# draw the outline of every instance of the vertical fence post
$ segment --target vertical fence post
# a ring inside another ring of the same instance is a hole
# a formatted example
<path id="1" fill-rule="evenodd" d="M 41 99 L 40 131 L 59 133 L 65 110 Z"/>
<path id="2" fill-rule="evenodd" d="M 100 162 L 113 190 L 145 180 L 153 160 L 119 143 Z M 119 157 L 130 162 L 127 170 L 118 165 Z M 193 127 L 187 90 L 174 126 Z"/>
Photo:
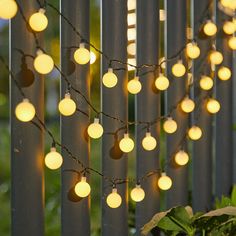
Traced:
<path id="1" fill-rule="evenodd" d="M 173 1 L 169 0 L 166 0 L 166 9 L 167 13 L 166 28 L 166 36 L 165 41 L 166 49 L 166 59 L 174 55 L 180 51 L 186 44 L 186 24 L 187 20 L 186 16 L 187 6 L 187 0 L 177 0 Z M 188 198 L 188 174 L 187 167 L 176 167 L 173 165 L 169 165 L 167 171 L 170 176 L 173 180 L 173 184 L 172 189 L 168 190 L 167 197 L 167 207 L 172 207 L 178 205 L 183 205 L 187 204 Z M 167 76 L 171 82 L 167 95 L 167 112 L 180 101 L 181 101 L 186 93 L 186 86 L 187 74 L 180 78 L 174 78 L 171 71 L 172 65 L 176 63 L 179 58 L 173 61 L 167 62 Z M 169 161 L 172 158 L 174 153 L 176 152 L 186 133 L 188 126 L 188 116 L 182 112 L 178 105 L 177 109 L 170 115 L 174 118 L 178 125 L 177 131 L 173 134 L 167 137 L 167 155 Z M 185 64 L 187 68 L 184 51 L 181 55 L 181 58 Z"/>
<path id="2" fill-rule="evenodd" d="M 118 1 L 114 0 L 102 0 L 101 12 L 102 20 L 101 28 L 102 42 L 101 44 L 103 52 L 110 58 L 125 61 L 127 60 L 127 1 L 123 0 Z M 127 156 L 119 151 L 118 141 L 124 136 L 124 130 L 120 130 L 115 136 L 108 133 L 113 133 L 125 125 L 117 121 L 102 116 L 102 122 L 105 133 L 102 139 L 102 170 L 105 175 L 114 178 L 126 178 L 127 174 Z M 116 209 L 109 208 L 106 203 L 106 197 L 111 191 L 110 182 L 109 184 L 104 178 L 102 181 L 102 235 L 107 236 L 114 235 L 112 236 L 128 235 L 128 221 L 127 198 L 127 184 L 117 185 L 118 191 L 122 198 L 122 205 Z M 102 101 L 102 111 L 119 118 L 123 120 L 127 119 L 127 70 L 120 70 L 118 71 L 114 71 L 118 78 L 118 84 L 113 88 L 106 88 L 101 83 Z M 103 55 L 102 60 L 102 75 L 107 72 L 109 62 Z M 124 68 L 126 67 L 117 63 L 112 63 L 113 68 Z"/>
<path id="3" fill-rule="evenodd" d="M 212 133 L 212 115 L 207 112 L 205 105 L 205 101 L 204 100 L 197 104 L 195 115 L 198 118 L 197 123 L 202 130 L 203 134 L 200 140 L 194 141 L 193 146 L 193 187 L 192 191 L 193 197 L 193 209 L 196 211 L 203 211 L 211 208 L 212 200 Z M 199 88 L 199 82 L 202 75 L 211 76 L 211 70 L 210 65 L 208 61 L 208 54 L 211 50 L 212 40 L 210 37 L 202 38 L 201 35 L 201 26 L 203 17 L 211 14 L 212 8 L 210 5 L 213 1 L 199 0 L 192 0 L 192 18 L 193 34 L 201 51 L 200 56 L 193 61 L 194 94 L 196 102 L 207 95 L 210 91 L 205 91 Z"/>
<path id="4" fill-rule="evenodd" d="M 43 165 L 44 150 L 43 141 L 43 132 L 29 122 L 24 123 L 16 119 L 14 112 L 16 105 L 23 100 L 18 90 L 13 81 L 13 78 L 10 78 L 11 120 L 11 183 L 12 187 L 11 202 L 12 224 L 12 235 L 31 235 L 40 236 L 44 235 L 44 188 Z M 10 68 L 14 76 L 22 87 L 27 97 L 34 106 L 37 114 L 42 121 L 44 120 L 44 80 L 36 73 L 34 73 L 34 81 L 29 78 L 16 76 L 21 71 L 21 67 L 24 58 L 28 69 L 34 72 L 33 65 L 33 61 L 30 57 L 23 58 L 21 53 L 17 49 L 27 54 L 36 55 L 36 47 L 33 35 L 29 30 L 19 10 L 16 17 L 11 20 L 10 29 Z M 38 4 L 34 1 L 29 1 L 20 0 L 17 1 L 27 20 L 34 12 L 38 11 Z"/>
<path id="5" fill-rule="evenodd" d="M 158 51 L 159 39 L 159 1 L 153 0 L 146 1 L 144 0 L 137 0 L 137 65 L 146 64 L 158 64 L 159 50 Z M 142 90 L 136 97 L 135 105 L 136 115 L 136 120 L 151 121 L 160 116 L 160 93 L 155 90 L 154 87 L 155 80 L 157 73 L 152 72 L 139 77 L 142 84 Z M 154 175 L 143 182 L 141 184 L 145 192 L 145 199 L 140 203 L 136 203 L 136 235 L 141 235 L 140 230 L 144 224 L 148 222 L 159 209 L 159 193 L 157 185 L 157 175 Z M 136 151 L 137 161 L 136 165 L 137 179 L 139 179 L 150 171 L 156 171 L 159 167 L 159 141 L 157 147 L 151 151 L 144 150 L 142 146 L 142 140 L 145 136 L 147 129 L 146 125 L 138 125 L 136 128 Z M 160 131 L 159 124 L 150 126 L 150 131 L 152 136 L 159 140 L 160 136 L 159 133 Z M 150 68 L 148 69 L 143 69 L 139 71 L 140 75 L 154 69 Z"/>
<path id="6" fill-rule="evenodd" d="M 90 235 L 90 215 L 89 213 L 90 197 L 80 199 L 75 196 L 73 189 L 76 183 L 80 180 L 77 173 L 69 172 L 65 170 L 72 169 L 81 171 L 81 167 L 74 161 L 69 158 L 66 151 L 62 150 L 62 154 L 64 159 L 62 170 L 62 209 L 61 213 L 62 235 L 69 235 L 73 236 L 78 235 Z M 81 91 L 88 100 L 90 95 L 89 64 L 83 65 L 78 65 L 74 60 L 73 56 L 75 48 L 71 49 L 70 47 L 79 46 L 81 40 L 75 33 L 65 20 L 61 16 L 61 64 L 62 72 L 66 74 L 73 87 Z M 90 153 L 89 148 L 89 141 L 86 130 L 89 124 L 89 117 L 81 113 L 76 112 L 76 113 L 69 117 L 61 117 L 61 140 L 63 145 L 69 148 L 69 150 L 83 162 L 85 166 L 89 166 L 89 157 Z M 89 41 L 89 21 L 90 3 L 86 0 L 79 0 L 75 1 L 71 0 L 61 0 L 61 11 L 70 21 L 87 41 Z M 76 106 L 83 111 L 89 114 L 89 107 L 83 98 L 71 90 L 70 92 L 72 99 L 76 102 Z M 61 98 L 64 98 L 67 89 L 67 85 L 63 79 L 61 79 Z M 85 48 L 89 49 L 88 44 Z"/>

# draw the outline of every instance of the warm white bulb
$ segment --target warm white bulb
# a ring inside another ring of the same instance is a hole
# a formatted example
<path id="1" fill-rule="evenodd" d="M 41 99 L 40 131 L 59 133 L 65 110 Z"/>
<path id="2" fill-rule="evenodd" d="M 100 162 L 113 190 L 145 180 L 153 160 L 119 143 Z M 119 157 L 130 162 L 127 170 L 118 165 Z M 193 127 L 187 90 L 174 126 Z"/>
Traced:
<path id="1" fill-rule="evenodd" d="M 177 164 L 181 166 L 183 166 L 187 164 L 189 160 L 189 156 L 188 155 L 185 151 L 181 150 L 176 153 L 174 158 L 176 163 Z"/>
<path id="2" fill-rule="evenodd" d="M 38 49 L 36 58 L 34 60 L 34 67 L 37 72 L 41 74 L 47 74 L 51 72 L 53 70 L 54 66 L 54 62 L 51 56 L 48 55 L 44 53 L 40 50 L 39 51 Z"/>
<path id="3" fill-rule="evenodd" d="M 88 134 L 91 138 L 96 139 L 100 138 L 103 134 L 103 128 L 101 124 L 99 123 L 99 119 L 97 118 L 95 118 L 93 123 L 89 125 L 88 129 L 87 130 Z"/>
<path id="4" fill-rule="evenodd" d="M 230 5 L 232 1 L 233 0 L 220 0 L 220 1 L 222 5 L 223 6 L 228 8 L 229 6 L 230 8 Z"/>
<path id="5" fill-rule="evenodd" d="M 227 67 L 222 66 L 218 71 L 218 78 L 221 80 L 226 81 L 224 80 L 229 80 L 231 77 L 231 70 Z"/>
<path id="6" fill-rule="evenodd" d="M 226 21 L 223 26 L 223 29 L 224 33 L 228 34 L 229 35 L 233 34 L 235 32 L 236 28 L 234 22 L 230 21 Z"/>
<path id="7" fill-rule="evenodd" d="M 197 126 L 193 126 L 189 129 L 188 134 L 189 138 L 193 140 L 197 140 L 201 138 L 202 136 L 202 130 Z"/>
<path id="8" fill-rule="evenodd" d="M 165 132 L 170 134 L 174 133 L 177 129 L 177 124 L 175 120 L 172 119 L 174 118 L 168 117 L 165 121 L 163 125 L 163 128 Z"/>
<path id="9" fill-rule="evenodd" d="M 55 147 L 52 147 L 50 151 L 45 157 L 45 165 L 50 169 L 55 170 L 61 167 L 62 163 L 63 163 L 63 159 L 60 153 L 57 152 Z"/>
<path id="10" fill-rule="evenodd" d="M 162 91 L 167 89 L 169 86 L 169 81 L 167 77 L 166 77 L 162 74 L 160 74 L 155 81 L 155 85 L 157 89 Z"/>
<path id="11" fill-rule="evenodd" d="M 120 150 L 124 152 L 124 153 L 128 153 L 132 151 L 134 147 L 134 141 L 130 138 L 128 133 L 125 133 L 124 136 L 125 137 L 121 139 L 119 143 Z"/>
<path id="12" fill-rule="evenodd" d="M 197 45 L 196 43 L 192 42 L 193 43 L 188 43 L 186 47 L 186 52 L 188 57 L 192 59 L 195 59 L 199 57 L 200 53 L 200 49 Z"/>
<path id="13" fill-rule="evenodd" d="M 130 194 L 132 200 L 136 202 L 141 202 L 145 197 L 145 193 L 144 191 L 138 183 L 135 188 L 133 188 Z"/>
<path id="14" fill-rule="evenodd" d="M 129 93 L 134 94 L 136 94 L 140 92 L 142 88 L 142 86 L 139 80 L 139 77 L 135 77 L 135 78 L 129 81 L 127 85 L 127 90 L 128 88 Z"/>
<path id="15" fill-rule="evenodd" d="M 70 116 L 74 114 L 76 110 L 76 104 L 71 98 L 70 94 L 68 93 L 66 93 L 65 96 L 65 98 L 60 101 L 58 105 L 58 108 L 61 114 L 65 116 Z"/>
<path id="16" fill-rule="evenodd" d="M 177 63 L 172 66 L 172 71 L 173 75 L 177 77 L 181 77 L 186 73 L 186 69 L 182 62 L 182 60 L 179 60 Z"/>
<path id="17" fill-rule="evenodd" d="M 28 122 L 32 120 L 34 118 L 35 114 L 35 109 L 33 105 L 33 104 L 30 103 L 28 99 L 23 99 L 23 101 L 16 106 L 15 110 L 15 114 L 18 120 L 22 121 L 23 122 Z"/>
<path id="18" fill-rule="evenodd" d="M 91 65 L 95 63 L 97 58 L 95 53 L 91 51 L 90 52 L 90 63 Z"/>
<path id="19" fill-rule="evenodd" d="M 223 56 L 221 52 L 217 51 L 216 52 L 215 50 L 211 52 L 209 58 L 211 63 L 215 65 L 217 65 L 221 64 L 223 60 Z"/>
<path id="20" fill-rule="evenodd" d="M 85 44 L 84 43 L 80 43 L 80 47 L 74 52 L 74 58 L 77 63 L 82 65 L 87 64 L 90 60 L 90 54 L 89 50 L 85 48 Z"/>
<path id="21" fill-rule="evenodd" d="M 152 137 L 150 132 L 147 132 L 145 137 L 144 137 L 142 141 L 142 145 L 145 150 L 150 151 L 156 148 L 157 142 L 156 140 L 153 136 Z"/>
<path id="22" fill-rule="evenodd" d="M 112 191 L 112 193 L 111 193 L 107 196 L 106 201 L 109 207 L 112 208 L 117 208 L 121 205 L 122 201 L 122 200 L 121 196 L 117 193 L 117 189 L 115 188 L 113 188 Z"/>
<path id="23" fill-rule="evenodd" d="M 162 190 L 168 190 L 170 189 L 172 185 L 172 181 L 170 177 L 167 176 L 165 172 L 163 172 L 161 176 L 158 180 L 158 187 Z"/>
<path id="24" fill-rule="evenodd" d="M 29 24 L 33 31 L 40 32 L 46 29 L 48 24 L 48 20 L 46 16 L 45 15 L 45 10 L 43 9 L 39 9 L 39 11 L 30 16 L 29 23 Z"/>
<path id="25" fill-rule="evenodd" d="M 86 177 L 82 177 L 80 181 L 76 184 L 74 189 L 76 194 L 77 195 L 82 198 L 83 198 L 87 197 L 90 193 L 91 192 L 91 188 L 89 184 L 86 181 Z"/>
<path id="26" fill-rule="evenodd" d="M 220 103 L 216 100 L 211 98 L 211 99 L 208 100 L 206 106 L 207 107 L 207 111 L 212 114 L 214 114 L 218 112 L 219 112 L 220 108 Z"/>
<path id="27" fill-rule="evenodd" d="M 5 19 L 9 19 L 13 18 L 16 14 L 18 9 L 17 4 L 14 0 L 0 0 L 0 18 Z"/>
<path id="28" fill-rule="evenodd" d="M 228 44 L 229 46 L 232 50 L 236 50 L 236 37 L 234 36 L 233 36 L 228 40 Z"/>
<path id="29" fill-rule="evenodd" d="M 203 29 L 204 33 L 208 36 L 214 36 L 216 34 L 217 30 L 217 26 L 210 20 L 209 20 L 204 24 Z"/>
<path id="30" fill-rule="evenodd" d="M 112 68 L 108 68 L 108 72 L 103 75 L 102 81 L 105 87 L 106 86 L 107 88 L 111 88 L 115 86 L 116 86 L 118 80 L 117 76 L 113 73 L 113 69 Z"/>
<path id="31" fill-rule="evenodd" d="M 194 101 L 187 96 L 188 97 L 186 97 L 182 100 L 180 105 L 182 110 L 187 113 L 189 113 L 193 111 L 195 107 L 195 105 Z"/>
<path id="32" fill-rule="evenodd" d="M 209 90 L 213 87 L 214 83 L 212 78 L 208 76 L 202 76 L 200 80 L 200 87 L 204 90 Z"/>

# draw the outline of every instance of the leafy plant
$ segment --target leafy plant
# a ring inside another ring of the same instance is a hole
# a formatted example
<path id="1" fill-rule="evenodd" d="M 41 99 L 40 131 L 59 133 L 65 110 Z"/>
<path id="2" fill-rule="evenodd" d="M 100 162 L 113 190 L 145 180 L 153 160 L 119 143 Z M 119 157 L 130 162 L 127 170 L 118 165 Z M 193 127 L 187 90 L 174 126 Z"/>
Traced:
<path id="1" fill-rule="evenodd" d="M 236 185 L 234 185 L 232 190 L 230 198 L 225 196 L 222 196 L 221 199 L 219 199 L 217 198 L 215 202 L 215 207 L 216 209 L 221 208 L 228 206 L 235 206 L 236 208 Z"/>

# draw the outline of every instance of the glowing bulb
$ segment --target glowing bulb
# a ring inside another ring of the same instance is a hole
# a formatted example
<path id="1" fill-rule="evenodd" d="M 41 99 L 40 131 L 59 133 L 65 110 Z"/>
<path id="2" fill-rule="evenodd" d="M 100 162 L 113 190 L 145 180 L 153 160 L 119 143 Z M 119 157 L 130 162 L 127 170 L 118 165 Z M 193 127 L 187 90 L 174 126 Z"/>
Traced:
<path id="1" fill-rule="evenodd" d="M 170 189 L 172 185 L 172 181 L 170 177 L 167 176 L 165 172 L 164 171 L 161 175 L 161 176 L 158 180 L 158 187 L 162 190 L 168 190 Z"/>
<path id="2" fill-rule="evenodd" d="M 201 138 L 202 136 L 202 130 L 197 126 L 193 126 L 189 129 L 188 134 L 189 138 L 193 140 L 197 140 Z"/>
<path id="3" fill-rule="evenodd" d="M 231 1 L 233 0 L 222 0 L 220 1 L 222 5 L 222 6 L 226 7 L 230 7 Z"/>
<path id="4" fill-rule="evenodd" d="M 84 43 L 80 43 L 80 47 L 74 52 L 74 58 L 77 63 L 82 65 L 87 64 L 90 60 L 90 54 L 89 50 L 85 48 L 85 44 Z"/>
<path id="5" fill-rule="evenodd" d="M 162 91 L 167 89 L 169 86 L 169 81 L 167 77 L 166 77 L 162 74 L 158 75 L 160 76 L 155 80 L 155 85 L 157 89 Z"/>
<path id="6" fill-rule="evenodd" d="M 228 44 L 229 46 L 232 50 L 236 50 L 236 37 L 234 36 L 233 36 L 228 40 Z"/>
<path id="7" fill-rule="evenodd" d="M 148 132 L 147 131 L 146 136 L 142 141 L 142 145 L 145 150 L 150 151 L 156 148 L 157 143 L 155 138 L 151 136 L 151 134 L 152 133 Z"/>
<path id="8" fill-rule="evenodd" d="M 228 34 L 229 35 L 233 34 L 235 32 L 236 28 L 234 22 L 230 21 L 226 21 L 223 26 L 223 29 L 224 33 Z"/>
<path id="9" fill-rule="evenodd" d="M 94 64 L 95 63 L 97 58 L 96 59 L 96 54 L 95 53 L 91 51 L 90 54 L 90 64 Z"/>
<path id="10" fill-rule="evenodd" d="M 61 155 L 57 152 L 55 147 L 53 147 L 49 150 L 51 151 L 45 156 L 45 165 L 50 169 L 55 170 L 61 167 L 62 163 L 63 163 L 63 159 Z"/>
<path id="11" fill-rule="evenodd" d="M 181 150 L 180 151 L 176 153 L 174 158 L 176 163 L 177 164 L 181 166 L 183 166 L 187 164 L 189 160 L 189 156 L 188 155 L 185 151 Z"/>
<path id="12" fill-rule="evenodd" d="M 229 80 L 231 77 L 231 70 L 227 67 L 222 66 L 218 71 L 218 75 L 219 79 L 224 80 L 222 81 Z"/>
<path id="13" fill-rule="evenodd" d="M 99 124 L 99 120 L 100 119 L 96 118 L 94 119 L 94 123 L 90 124 L 87 131 L 89 136 L 94 139 L 96 139 L 100 138 L 103 134 L 103 128 L 101 124 Z"/>
<path id="14" fill-rule="evenodd" d="M 177 77 L 181 77 L 186 73 L 186 69 L 182 62 L 182 60 L 179 60 L 177 63 L 172 66 L 172 73 Z"/>
<path id="15" fill-rule="evenodd" d="M 47 74 L 51 72 L 53 70 L 54 66 L 54 62 L 52 58 L 48 55 L 44 53 L 40 50 L 39 51 L 38 49 L 36 58 L 34 60 L 34 67 L 37 72 L 41 74 Z"/>
<path id="16" fill-rule="evenodd" d="M 13 0 L 0 0 L 0 18 L 5 19 L 9 19 L 13 18 L 16 14 L 18 9 L 16 2 Z"/>
<path id="17" fill-rule="evenodd" d="M 202 76 L 200 80 L 200 87 L 204 90 L 209 90 L 213 87 L 214 83 L 213 84 L 213 79 L 207 76 Z"/>
<path id="18" fill-rule="evenodd" d="M 58 108 L 61 114 L 65 116 L 70 116 L 74 114 L 76 110 L 76 104 L 71 98 L 70 93 L 66 93 L 65 96 L 65 98 L 60 101 L 58 105 Z"/>
<path id="19" fill-rule="evenodd" d="M 208 112 L 212 114 L 213 114 L 217 113 L 220 109 L 220 103 L 216 100 L 211 98 L 211 99 L 208 100 L 206 105 L 207 109 Z"/>
<path id="20" fill-rule="evenodd" d="M 22 102 L 17 105 L 15 109 L 15 114 L 18 120 L 22 121 L 23 122 L 28 122 L 32 120 L 34 118 L 35 114 L 35 109 L 33 105 L 33 104 L 30 103 L 28 99 L 24 98 Z"/>
<path id="21" fill-rule="evenodd" d="M 216 34 L 217 30 L 217 26 L 210 20 L 208 20 L 203 27 L 203 29 L 204 33 L 208 36 L 212 36 Z"/>
<path id="22" fill-rule="evenodd" d="M 193 100 L 192 100 L 187 96 L 182 100 L 180 105 L 182 110 L 187 113 L 189 113 L 193 111 L 195 107 L 195 104 Z"/>
<path id="23" fill-rule="evenodd" d="M 168 117 L 164 123 L 163 126 L 163 128 L 165 132 L 170 134 L 174 133 L 177 129 L 177 124 L 175 120 L 174 121 L 172 117 Z"/>
<path id="24" fill-rule="evenodd" d="M 112 68 L 108 68 L 108 72 L 103 75 L 102 81 L 104 85 L 105 86 L 109 88 L 110 88 L 114 87 L 117 83 L 118 80 L 116 75 L 113 73 L 113 69 Z"/>
<path id="25" fill-rule="evenodd" d="M 32 29 L 33 30 L 37 32 L 40 32 L 46 29 L 48 24 L 48 20 L 46 16 L 45 15 L 45 9 L 42 9 L 42 8 L 36 13 L 34 13 L 34 14 L 30 16 L 29 20 L 29 24 Z"/>
<path id="26" fill-rule="evenodd" d="M 135 188 L 133 188 L 130 194 L 131 195 L 131 199 L 136 202 L 141 202 L 145 197 L 145 193 L 143 189 L 142 190 L 141 185 L 137 184 Z"/>
<path id="27" fill-rule="evenodd" d="M 211 63 L 215 65 L 217 65 L 221 64 L 223 60 L 223 57 L 222 53 L 218 52 L 220 51 L 215 51 L 215 50 L 211 52 L 209 58 Z"/>
<path id="28" fill-rule="evenodd" d="M 134 147 L 134 141 L 130 138 L 128 133 L 125 133 L 124 136 L 119 143 L 119 146 L 121 150 L 122 151 L 126 153 L 128 153 L 132 151 Z"/>
<path id="29" fill-rule="evenodd" d="M 200 49 L 195 42 L 191 42 L 193 43 L 188 43 L 186 47 L 187 56 L 192 59 L 195 59 L 199 57 L 200 53 Z"/>
<path id="30" fill-rule="evenodd" d="M 122 200 L 121 196 L 117 193 L 117 189 L 115 188 L 113 188 L 112 190 L 112 194 L 111 192 L 107 197 L 106 201 L 109 207 L 112 208 L 117 208 L 121 205 L 122 201 Z"/>
<path id="31" fill-rule="evenodd" d="M 91 192 L 91 188 L 89 184 L 86 181 L 86 177 L 83 176 L 80 181 L 81 182 L 79 182 L 76 184 L 74 189 L 76 194 L 77 195 L 82 198 L 83 198 L 87 197 L 90 193 Z"/>
<path id="32" fill-rule="evenodd" d="M 234 11 L 236 8 L 236 1 L 235 0 L 231 0 L 228 7 L 232 10 Z"/>
<path id="33" fill-rule="evenodd" d="M 128 91 L 132 94 L 136 94 L 140 92 L 142 88 L 142 86 L 139 80 L 139 77 L 135 77 L 135 78 L 131 80 L 128 82 L 127 87 Z"/>

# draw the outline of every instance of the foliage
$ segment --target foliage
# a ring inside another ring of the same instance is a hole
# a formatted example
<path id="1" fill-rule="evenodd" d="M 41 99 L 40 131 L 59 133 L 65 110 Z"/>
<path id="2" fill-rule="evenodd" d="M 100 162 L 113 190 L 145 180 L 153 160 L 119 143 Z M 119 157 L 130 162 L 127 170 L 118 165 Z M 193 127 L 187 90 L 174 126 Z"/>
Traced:
<path id="1" fill-rule="evenodd" d="M 236 185 L 234 185 L 230 198 L 225 196 L 222 196 L 221 199 L 219 199 L 217 198 L 215 202 L 215 207 L 216 209 L 221 208 L 228 206 L 235 206 L 236 208 Z"/>

